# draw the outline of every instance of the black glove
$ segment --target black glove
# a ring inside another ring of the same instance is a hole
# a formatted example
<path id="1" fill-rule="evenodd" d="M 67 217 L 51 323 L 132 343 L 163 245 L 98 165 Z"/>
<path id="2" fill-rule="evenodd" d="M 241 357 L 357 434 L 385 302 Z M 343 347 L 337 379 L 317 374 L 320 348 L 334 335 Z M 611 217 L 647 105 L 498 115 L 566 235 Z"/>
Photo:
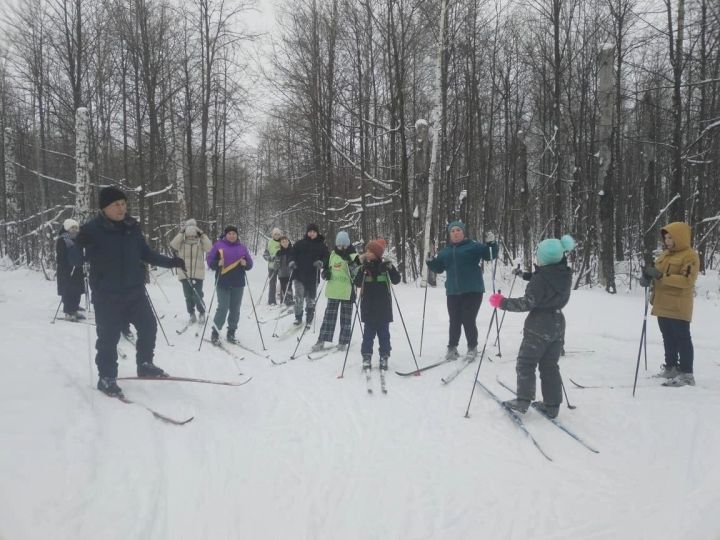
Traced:
<path id="1" fill-rule="evenodd" d="M 319 260 L 318 260 L 313 263 L 313 266 L 318 269 L 322 269 L 324 265 L 323 266 L 323 261 Z"/>
<path id="2" fill-rule="evenodd" d="M 322 270 L 322 278 L 327 281 L 329 281 L 331 278 L 331 270 L 329 269 L 326 269 Z"/>
<path id="3" fill-rule="evenodd" d="M 292 271 L 296 269 L 297 266 L 295 261 L 290 261 L 288 264 L 288 269 Z"/>
<path id="4" fill-rule="evenodd" d="M 523 277 L 521 276 L 525 273 L 524 272 L 519 266 L 513 270 L 512 273 L 513 275 Z"/>
<path id="5" fill-rule="evenodd" d="M 648 278 L 643 275 L 639 280 L 639 282 L 640 286 L 644 288 L 649 286 L 651 282 Z"/>
<path id="6" fill-rule="evenodd" d="M 655 279 L 657 280 L 662 279 L 663 274 L 653 266 L 648 266 L 643 269 L 643 275 L 650 280 Z"/>
<path id="7" fill-rule="evenodd" d="M 175 268 L 179 268 L 183 270 L 184 271 L 186 271 L 186 267 L 185 262 L 182 258 L 176 256 L 171 259 L 171 267 Z"/>
<path id="8" fill-rule="evenodd" d="M 386 261 L 381 264 L 381 272 L 386 273 L 384 272 L 389 272 L 393 267 L 393 263 L 389 261 Z"/>

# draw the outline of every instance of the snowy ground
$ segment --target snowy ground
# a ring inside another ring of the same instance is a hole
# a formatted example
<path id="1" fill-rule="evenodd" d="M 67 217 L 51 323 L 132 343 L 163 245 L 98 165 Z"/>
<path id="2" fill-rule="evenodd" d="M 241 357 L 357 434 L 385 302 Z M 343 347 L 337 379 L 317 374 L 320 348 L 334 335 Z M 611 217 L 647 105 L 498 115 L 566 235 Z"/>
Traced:
<path id="1" fill-rule="evenodd" d="M 533 411 L 525 415 L 525 424 L 554 461 L 547 461 L 495 403 L 478 387 L 472 402 L 470 419 L 464 418 L 476 366 L 472 366 L 446 387 L 440 381 L 454 366 L 442 366 L 417 377 L 388 376 L 389 395 L 367 395 L 355 337 L 344 378 L 338 379 L 343 359 L 338 353 L 313 362 L 303 356 L 280 367 L 248 352 L 238 366 L 253 381 L 239 388 L 174 382 L 121 381 L 127 397 L 172 416 L 196 418 L 182 428 L 162 423 L 143 408 L 107 398 L 95 390 L 94 326 L 61 322 L 50 324 L 57 302 L 55 284 L 28 270 L 3 271 L 0 281 L 0 330 L 3 372 L 0 383 L 0 539 L 425 539 L 720 539 L 720 429 L 720 356 L 717 335 L 720 306 L 717 275 L 700 277 L 693 330 L 697 387 L 670 389 L 649 378 L 662 362 L 660 335 L 654 318 L 649 319 L 649 372 L 641 371 L 637 396 L 630 395 L 644 308 L 640 291 L 611 296 L 599 290 L 575 291 L 566 309 L 568 355 L 560 361 L 574 411 L 562 408 L 560 420 L 601 451 L 594 455 Z M 185 318 L 181 287 L 168 272 L 157 279 L 170 301 L 156 284 L 147 286 L 173 347 L 158 334 L 156 362 L 172 374 L 241 381 L 233 358 L 205 343 L 199 354 L 195 328 L 177 336 Z M 504 400 L 511 395 L 496 383 L 497 375 L 514 387 L 514 357 L 520 344 L 523 314 L 507 314 L 501 336 L 502 357 L 490 346 L 479 377 Z M 443 289 L 430 290 L 421 365 L 437 360 L 446 347 L 447 322 Z M 418 353 L 423 290 L 410 285 L 396 288 L 414 348 Z M 409 371 L 414 364 L 396 311 L 391 369 Z M 239 334 L 246 345 L 261 348 L 247 293 L 244 299 Z M 273 322 L 261 325 L 266 344 L 274 359 L 287 360 L 296 341 L 271 339 Z M 132 348 L 123 342 L 128 359 L 121 360 L 120 375 L 135 375 Z M 478 317 L 482 345 L 492 311 L 485 301 Z M 265 274 L 260 264 L 250 275 L 256 302 Z M 568 377 L 581 383 L 624 386 L 616 389 L 574 389 Z M 317 338 L 312 332 L 299 347 L 305 352 Z M 278 331 L 290 326 L 292 318 L 284 318 Z"/>

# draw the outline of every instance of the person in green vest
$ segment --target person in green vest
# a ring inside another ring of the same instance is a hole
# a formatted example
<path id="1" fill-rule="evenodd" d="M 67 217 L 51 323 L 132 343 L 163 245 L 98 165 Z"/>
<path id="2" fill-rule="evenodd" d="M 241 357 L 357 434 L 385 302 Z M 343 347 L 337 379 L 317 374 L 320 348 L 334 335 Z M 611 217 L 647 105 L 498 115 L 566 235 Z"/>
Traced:
<path id="1" fill-rule="evenodd" d="M 277 305 L 276 293 L 277 289 L 276 288 L 278 273 L 278 263 L 277 256 L 280 249 L 280 239 L 282 235 L 282 231 L 276 227 L 271 230 L 271 237 L 267 244 L 266 248 L 263 254 L 263 258 L 268 262 L 268 305 Z"/>
<path id="2" fill-rule="evenodd" d="M 327 282 L 325 291 L 328 301 L 321 327 L 318 341 L 313 347 L 313 352 L 323 349 L 325 342 L 332 342 L 334 335 L 338 312 L 340 313 L 340 332 L 338 350 L 346 350 L 350 340 L 353 306 L 355 299 L 355 293 L 353 285 L 353 278 L 360 263 L 355 249 L 351 244 L 348 233 L 344 231 L 339 231 L 336 237 L 335 247 L 326 260 L 322 276 Z"/>

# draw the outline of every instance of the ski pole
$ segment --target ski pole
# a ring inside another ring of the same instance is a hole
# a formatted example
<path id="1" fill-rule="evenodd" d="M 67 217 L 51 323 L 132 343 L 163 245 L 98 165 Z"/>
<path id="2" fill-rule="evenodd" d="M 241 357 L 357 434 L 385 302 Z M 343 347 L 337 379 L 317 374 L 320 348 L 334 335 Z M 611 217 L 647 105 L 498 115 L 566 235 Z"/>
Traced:
<path id="1" fill-rule="evenodd" d="M 486 336 L 484 345 L 480 356 L 477 370 L 475 376 L 473 380 L 473 385 L 472 389 L 465 414 L 465 418 L 469 418 L 469 410 L 476 386 L 476 382 L 478 378 L 480 369 L 484 356 L 489 339 L 489 336 L 493 326 L 493 320 L 497 321 L 497 308 L 494 308 Z"/>
<path id="2" fill-rule="evenodd" d="M 421 358 L 422 353 L 424 334 L 424 328 L 426 311 L 427 297 L 428 290 L 429 286 L 426 279 L 425 282 L 425 290 L 424 295 L 422 315 L 421 332 L 419 355 Z"/>
<path id="3" fill-rule="evenodd" d="M 57 315 L 59 312 L 60 307 L 62 304 L 62 296 L 58 304 L 53 318 L 51 322 L 51 324 L 54 324 L 56 320 L 57 316 Z"/>
<path id="4" fill-rule="evenodd" d="M 160 290 L 167 302 L 170 303 L 170 301 L 167 295 L 164 290 L 155 276 L 152 272 L 150 268 L 148 268 L 148 272 L 152 278 L 155 284 Z"/>
<path id="5" fill-rule="evenodd" d="M 565 396 L 566 406 L 567 404 L 568 409 L 573 410 L 577 408 L 576 406 L 570 404 L 567 392 L 563 381 L 562 376 L 560 376 L 562 389 Z"/>
<path id="6" fill-rule="evenodd" d="M 210 303 L 208 308 L 206 311 L 206 316 L 205 323 L 203 326 L 203 332 L 202 332 L 199 344 L 198 351 L 202 350 L 201 349 L 208 322 L 211 315 L 210 311 L 212 307 L 215 295 L 217 290 L 218 282 L 220 276 L 220 272 L 221 271 L 217 270 L 216 277 Z"/>
<path id="7" fill-rule="evenodd" d="M 274 280 L 276 273 L 274 270 L 273 272 L 269 272 L 267 276 L 259 297 L 259 300 L 262 301 L 262 298 L 264 294 L 265 289 L 266 289 L 272 274 Z"/>
<path id="8" fill-rule="evenodd" d="M 394 289 L 390 280 L 388 270 L 385 273 L 387 280 L 388 287 L 394 300 L 398 310 L 409 347 L 418 371 L 417 373 L 419 376 L 419 366 L 411 342 L 400 306 L 396 295 Z"/>
<path id="9" fill-rule="evenodd" d="M 359 309 L 359 305 L 361 304 L 363 292 L 364 284 L 364 277 L 360 287 L 360 291 L 358 295 L 358 302 L 355 304 L 356 308 L 356 318 L 353 319 L 353 323 L 351 327 L 350 339 L 349 340 L 344 359 L 341 374 L 336 378 L 340 379 L 344 377 L 344 373 L 350 349 L 356 319 L 359 321 L 360 320 Z"/>
<path id="10" fill-rule="evenodd" d="M 353 277 L 350 270 L 350 266 L 348 264 L 347 269 L 348 275 L 350 279 L 351 293 L 351 299 L 355 306 L 355 315 L 358 319 L 358 325 L 362 336 L 364 337 L 364 334 L 361 321 L 359 319 L 359 308 L 357 302 L 357 300 L 354 295 Z"/>
<path id="11" fill-rule="evenodd" d="M 292 277 L 294 272 L 294 268 L 290 273 L 287 285 L 280 304 L 285 304 L 285 301 L 292 282 Z M 279 316 L 276 320 L 275 326 L 273 330 L 272 337 L 279 337 L 276 331 L 279 323 L 280 318 Z"/>
<path id="12" fill-rule="evenodd" d="M 496 344 L 498 351 L 496 356 L 501 358 L 502 356 L 500 341 L 500 332 L 499 319 L 496 315 L 495 319 L 496 329 Z M 492 275 L 492 281 L 493 293 L 497 292 L 496 291 L 496 274 L 497 266 L 499 258 L 499 253 L 495 259 Z"/>
<path id="13" fill-rule="evenodd" d="M 304 336 L 306 332 L 309 327 L 310 326 L 306 324 L 301 335 L 298 339 L 297 344 L 290 358 L 291 359 L 295 359 L 295 355 Z M 321 283 L 317 293 L 315 299 L 313 307 L 313 311 L 322 290 L 324 283 Z"/>
<path id="14" fill-rule="evenodd" d="M 648 300 L 648 287 L 647 284 L 644 288 L 644 294 L 645 298 L 644 307 L 644 315 L 641 334 L 637 360 L 636 366 L 635 375 L 633 386 L 633 398 L 635 395 L 640 364 L 640 360 L 644 344 L 646 350 L 646 336 L 647 326 Z"/>
<path id="15" fill-rule="evenodd" d="M 259 321 L 257 315 L 254 301 L 250 285 L 248 276 L 246 270 L 245 277 L 253 311 L 261 341 L 263 347 L 263 351 L 267 350 L 264 341 L 261 330 Z"/>
<path id="16" fill-rule="evenodd" d="M 507 297 L 511 297 L 513 291 L 517 276 L 517 274 L 514 274 L 513 281 L 512 279 L 510 291 Z M 501 330 L 503 325 L 505 316 L 507 313 L 507 311 L 503 311 L 503 314 L 500 320 L 500 323 L 498 332 Z M 498 346 L 498 338 L 496 338 L 496 342 L 495 340 L 494 346 Z M 520 265 L 518 265 L 518 270 L 520 267 Z"/>
<path id="17" fill-rule="evenodd" d="M 154 305 L 146 288 L 145 289 L 145 293 L 152 310 L 164 337 L 168 346 L 172 347 L 174 345 L 170 343 L 168 339 L 163 326 L 158 315 Z"/>

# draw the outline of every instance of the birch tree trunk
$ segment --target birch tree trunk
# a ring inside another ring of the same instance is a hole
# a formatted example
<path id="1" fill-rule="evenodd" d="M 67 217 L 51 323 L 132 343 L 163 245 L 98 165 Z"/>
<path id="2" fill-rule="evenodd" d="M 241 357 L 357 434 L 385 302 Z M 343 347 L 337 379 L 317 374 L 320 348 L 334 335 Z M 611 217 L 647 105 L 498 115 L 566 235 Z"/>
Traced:
<path id="1" fill-rule="evenodd" d="M 600 256 L 601 260 L 600 269 L 600 281 L 608 292 L 616 293 L 614 270 L 614 189 L 612 144 L 615 124 L 614 113 L 614 47 L 606 46 L 601 49 L 598 56 L 599 73 L 598 94 L 600 117 L 600 122 L 598 128 L 599 150 L 598 177 L 602 184 L 602 189 L 600 193 Z"/>
<path id="2" fill-rule="evenodd" d="M 434 192 L 434 179 L 436 171 L 436 167 L 439 148 L 441 144 L 441 127 L 442 105 L 441 94 L 443 75 L 443 67 L 445 55 L 445 25 L 448 0 L 442 0 L 441 4 L 440 23 L 439 41 L 437 63 L 435 97 L 433 110 L 431 116 L 431 126 L 433 126 L 433 134 L 430 165 L 428 176 L 428 190 L 424 237 L 424 247 L 423 251 L 426 258 L 430 253 L 430 237 L 433 212 Z M 425 264 L 423 282 L 427 285 L 428 275 L 428 268 Z"/>
<path id="3" fill-rule="evenodd" d="M 19 231 L 18 222 L 20 218 L 20 213 L 19 204 L 17 196 L 18 191 L 17 176 L 15 166 L 15 136 L 11 128 L 7 127 L 4 132 L 5 184 L 6 217 L 7 225 L 6 229 L 7 239 L 7 254 L 14 263 L 17 262 L 20 255 Z"/>
<path id="4" fill-rule="evenodd" d="M 89 158 L 89 141 L 88 137 L 89 123 L 89 114 L 87 108 L 81 107 L 76 110 L 75 129 L 76 134 L 75 149 L 76 176 L 75 193 L 75 206 L 73 214 L 77 217 L 78 221 L 82 223 L 88 220 L 91 216 L 90 203 L 90 181 Z"/>

